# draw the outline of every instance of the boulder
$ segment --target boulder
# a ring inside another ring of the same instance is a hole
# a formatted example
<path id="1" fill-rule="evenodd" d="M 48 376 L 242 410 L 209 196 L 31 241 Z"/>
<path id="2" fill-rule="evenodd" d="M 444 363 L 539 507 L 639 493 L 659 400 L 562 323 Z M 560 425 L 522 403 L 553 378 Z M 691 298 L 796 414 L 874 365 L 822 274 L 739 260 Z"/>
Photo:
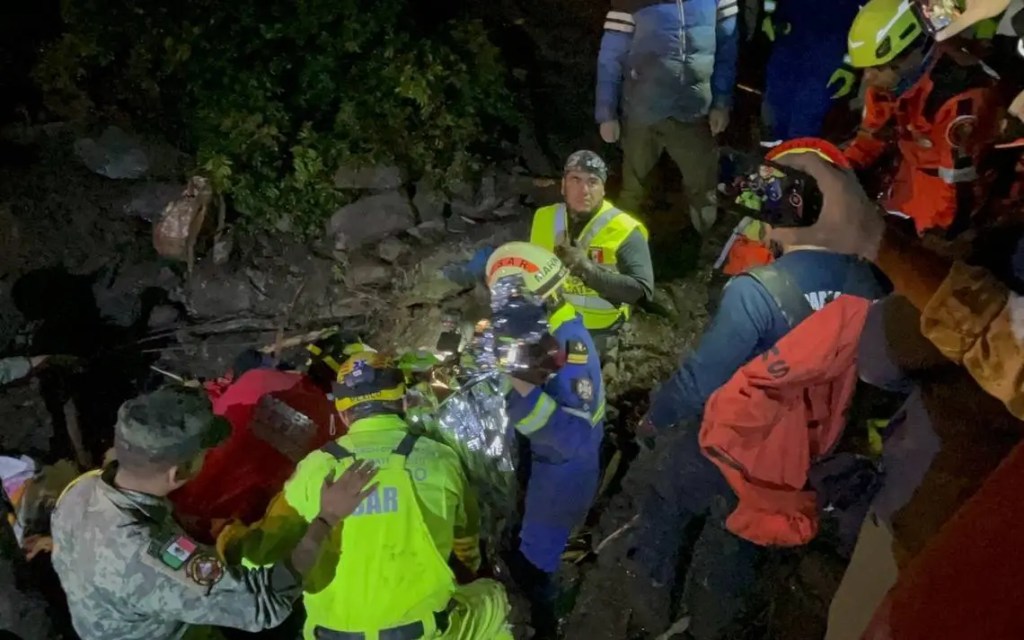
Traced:
<path id="1" fill-rule="evenodd" d="M 155 261 L 112 267 L 106 267 L 98 273 L 92 287 L 96 307 L 104 319 L 118 326 L 125 327 L 131 326 L 140 320 L 144 311 L 143 294 L 150 289 L 160 289 L 169 290 L 178 285 L 179 279 L 170 271 Z"/>
<path id="2" fill-rule="evenodd" d="M 153 222 L 161 218 L 166 208 L 180 197 L 186 188 L 179 184 L 158 182 L 148 182 L 133 186 L 129 194 L 128 200 L 123 206 L 123 212 L 127 215 L 140 218 L 148 222 Z"/>
<path id="3" fill-rule="evenodd" d="M 404 183 L 402 172 L 398 167 L 392 166 L 379 165 L 367 167 L 342 167 L 335 174 L 334 178 L 335 186 L 340 189 L 351 189 L 381 191 L 396 189 Z"/>
<path id="4" fill-rule="evenodd" d="M 447 232 L 445 223 L 441 221 L 432 221 L 423 223 L 413 228 L 408 230 L 408 233 L 424 244 L 433 244 L 441 241 L 447 236 Z"/>
<path id="5" fill-rule="evenodd" d="M 386 264 L 373 258 L 357 257 L 352 260 L 345 271 L 344 278 L 347 286 L 351 288 L 370 287 L 384 285 L 392 280 L 392 269 Z"/>
<path id="6" fill-rule="evenodd" d="M 335 238 L 334 248 L 342 251 L 366 245 L 410 228 L 415 224 L 415 216 L 412 205 L 406 196 L 398 191 L 391 191 L 384 193 L 365 197 L 338 210 L 331 218 L 328 224 L 328 234 Z"/>
<path id="7" fill-rule="evenodd" d="M 377 248 L 379 257 L 387 263 L 394 263 L 399 260 L 402 256 L 408 253 L 410 249 L 409 246 L 397 238 L 393 237 L 388 237 L 381 241 Z"/>
<path id="8" fill-rule="evenodd" d="M 185 292 L 190 315 L 199 318 L 222 318 L 246 312 L 252 309 L 257 297 L 248 275 L 243 271 L 228 270 L 214 265 L 212 261 L 202 261 L 186 285 Z"/>
<path id="9" fill-rule="evenodd" d="M 454 215 L 479 220 L 489 220 L 497 217 L 494 213 L 507 203 L 518 202 L 533 189 L 532 178 L 505 172 L 492 172 L 483 176 L 475 187 L 465 184 L 458 186 L 452 193 L 452 211 Z"/>
<path id="10" fill-rule="evenodd" d="M 137 137 L 128 134 L 118 127 L 110 126 L 98 138 L 83 138 L 76 141 L 74 145 L 75 152 L 87 167 L 94 172 L 112 179 L 136 179 L 144 176 L 149 169 L 149 160 L 141 142 Z"/>
<path id="11" fill-rule="evenodd" d="M 413 204 L 418 214 L 418 218 L 419 222 L 428 222 L 438 220 L 443 220 L 446 201 L 444 194 L 425 181 L 419 181 L 415 187 L 415 194 L 413 200 Z"/>

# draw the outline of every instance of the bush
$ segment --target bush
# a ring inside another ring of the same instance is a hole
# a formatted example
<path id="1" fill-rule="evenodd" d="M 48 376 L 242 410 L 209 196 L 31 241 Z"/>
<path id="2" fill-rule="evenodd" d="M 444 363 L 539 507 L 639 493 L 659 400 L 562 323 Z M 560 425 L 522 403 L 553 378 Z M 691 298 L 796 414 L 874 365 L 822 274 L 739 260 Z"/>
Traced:
<path id="1" fill-rule="evenodd" d="M 35 74 L 51 110 L 67 118 L 130 116 L 136 124 L 158 130 L 196 153 L 198 165 L 249 224 L 269 227 L 285 216 L 303 230 L 315 231 L 347 196 L 333 188 L 333 173 L 342 165 L 393 163 L 444 188 L 473 175 L 518 117 L 500 56 L 480 22 L 455 17 L 429 25 L 415 16 L 415 0 L 267 0 L 233 3 L 198 0 L 65 0 L 63 10 L 68 32 L 45 51 Z"/>

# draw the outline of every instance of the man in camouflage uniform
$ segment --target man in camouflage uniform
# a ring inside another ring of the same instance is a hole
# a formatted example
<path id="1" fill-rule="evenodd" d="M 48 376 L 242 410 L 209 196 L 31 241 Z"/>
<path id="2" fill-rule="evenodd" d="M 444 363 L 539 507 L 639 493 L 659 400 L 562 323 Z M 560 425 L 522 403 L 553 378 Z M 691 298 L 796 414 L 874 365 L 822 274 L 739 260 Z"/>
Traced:
<path id="1" fill-rule="evenodd" d="M 225 565 L 214 549 L 201 545 L 187 536 L 173 519 L 166 495 L 198 473 L 206 450 L 224 440 L 230 428 L 226 422 L 212 413 L 210 402 L 201 391 L 179 387 L 169 387 L 126 402 L 119 410 L 115 433 L 116 463 L 77 479 L 59 500 L 53 516 L 53 564 L 67 595 L 75 628 L 83 640 L 120 639 L 158 640 L 183 638 L 192 625 L 217 625 L 254 631 L 277 626 L 291 613 L 294 601 L 301 595 L 302 576 L 309 571 L 326 535 L 363 500 L 366 485 L 376 472 L 367 464 L 323 485 L 319 514 L 289 557 L 269 568 L 250 570 Z"/>

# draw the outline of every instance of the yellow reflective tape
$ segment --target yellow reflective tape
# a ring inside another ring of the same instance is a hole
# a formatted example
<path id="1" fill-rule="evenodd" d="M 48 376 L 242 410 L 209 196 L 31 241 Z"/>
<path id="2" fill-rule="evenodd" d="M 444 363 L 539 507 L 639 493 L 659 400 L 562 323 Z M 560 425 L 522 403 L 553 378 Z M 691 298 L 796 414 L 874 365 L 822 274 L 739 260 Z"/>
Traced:
<path id="1" fill-rule="evenodd" d="M 606 414 L 606 403 L 603 399 L 594 412 L 591 421 L 592 426 L 596 426 L 596 424 L 603 420 Z"/>
<path id="2" fill-rule="evenodd" d="M 557 408 L 555 401 L 548 395 L 542 392 L 540 395 L 536 404 L 529 414 L 517 423 L 515 428 L 524 435 L 531 435 L 545 426 Z"/>
<path id="3" fill-rule="evenodd" d="M 567 362 L 571 364 L 586 364 L 588 361 L 588 356 L 585 354 L 572 354 L 567 356 Z"/>

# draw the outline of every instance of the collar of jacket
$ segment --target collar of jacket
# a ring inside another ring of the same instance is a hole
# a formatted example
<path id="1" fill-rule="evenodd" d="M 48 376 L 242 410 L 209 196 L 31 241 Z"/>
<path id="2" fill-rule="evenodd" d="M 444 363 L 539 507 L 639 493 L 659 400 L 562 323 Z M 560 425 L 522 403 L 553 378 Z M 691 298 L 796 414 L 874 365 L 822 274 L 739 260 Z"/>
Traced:
<path id="1" fill-rule="evenodd" d="M 140 511 L 154 522 L 162 522 L 170 513 L 171 509 L 168 499 L 140 492 L 123 489 L 116 486 L 115 481 L 118 463 L 114 462 L 103 469 L 100 479 L 99 488 L 115 506 L 122 510 Z"/>
<path id="2" fill-rule="evenodd" d="M 566 302 L 552 313 L 550 315 L 548 321 L 549 332 L 554 333 L 565 323 L 574 319 L 577 315 L 574 307 L 570 304 Z"/>
<path id="3" fill-rule="evenodd" d="M 382 431 L 395 430 L 408 431 L 408 425 L 402 417 L 396 414 L 381 414 L 360 419 L 355 421 L 349 426 L 348 435 L 359 433 L 377 432 Z"/>

